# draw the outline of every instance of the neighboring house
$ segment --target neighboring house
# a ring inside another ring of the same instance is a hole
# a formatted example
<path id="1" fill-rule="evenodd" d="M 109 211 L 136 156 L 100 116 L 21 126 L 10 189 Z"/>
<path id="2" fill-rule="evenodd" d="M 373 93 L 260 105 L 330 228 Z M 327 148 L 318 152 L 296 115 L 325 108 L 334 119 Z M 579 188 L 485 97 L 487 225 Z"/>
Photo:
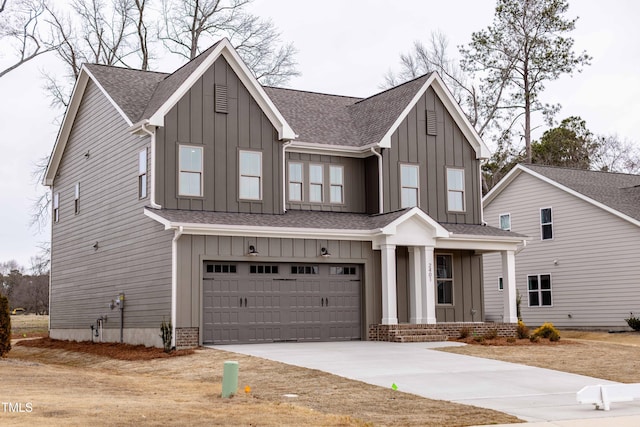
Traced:
<path id="1" fill-rule="evenodd" d="M 535 326 L 549 321 L 562 328 L 602 328 L 625 329 L 629 312 L 640 313 L 640 176 L 545 166 L 521 164 L 517 166 L 484 197 L 485 220 L 491 225 L 518 232 L 530 237 L 525 249 L 517 254 L 517 288 L 521 298 L 521 311 L 524 322 Z M 501 320 L 503 307 L 500 287 L 501 263 L 496 255 L 486 255 L 484 261 L 485 295 L 486 317 Z"/>
<path id="2" fill-rule="evenodd" d="M 460 330 L 456 322 L 483 321 L 482 252 L 501 252 L 511 292 L 506 309 L 507 331 L 515 320 L 514 255 L 522 235 L 482 225 L 480 162 L 489 153 L 436 72 L 364 99 L 260 86 L 226 38 L 171 75 L 95 65 L 82 67 L 47 169 L 45 183 L 52 188 L 53 204 L 50 329 L 53 338 L 89 339 L 90 325 L 101 326 L 104 340 L 118 340 L 121 314 L 108 307 L 123 294 L 123 340 L 159 346 L 161 321 L 171 321 L 177 348 L 209 343 L 363 339 L 393 339 L 403 323 L 423 325 L 422 329 Z"/>

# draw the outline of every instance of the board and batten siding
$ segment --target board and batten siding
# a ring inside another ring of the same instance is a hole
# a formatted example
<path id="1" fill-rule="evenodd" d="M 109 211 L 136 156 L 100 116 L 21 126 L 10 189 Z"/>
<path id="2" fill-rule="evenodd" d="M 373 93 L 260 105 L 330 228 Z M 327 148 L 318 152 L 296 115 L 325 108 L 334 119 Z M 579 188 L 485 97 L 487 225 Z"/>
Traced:
<path id="1" fill-rule="evenodd" d="M 278 140 L 277 132 L 274 127 L 224 58 L 220 57 L 198 80 L 185 95 L 165 116 L 165 126 L 157 129 L 157 201 L 163 208 L 231 212 L 260 213 L 282 213 L 281 185 L 282 165 L 282 145 Z M 180 197 L 178 190 L 178 153 L 180 144 L 203 146 L 203 197 Z M 262 153 L 262 201 L 248 201 L 239 199 L 239 150 L 258 151 Z M 227 86 L 228 113 L 215 113 L 215 85 Z"/>
<path id="2" fill-rule="evenodd" d="M 427 214 L 438 222 L 476 224 L 481 223 L 481 199 L 479 177 L 480 162 L 476 157 L 476 153 L 442 102 L 432 88 L 428 88 L 391 137 L 391 148 L 383 150 L 384 196 L 384 211 L 393 211 L 401 208 L 400 164 L 419 164 L 419 205 Z M 464 169 L 465 183 L 464 196 L 465 212 L 452 212 L 447 209 L 447 167 Z M 436 111 L 437 135 L 426 135 L 426 109 Z"/>
<path id="3" fill-rule="evenodd" d="M 516 256 L 516 270 L 517 288 L 522 298 L 521 309 L 524 322 L 535 326 L 549 321 L 562 328 L 609 328 L 624 329 L 630 312 L 640 314 L 640 228 L 604 210 L 559 189 L 526 173 L 522 173 L 484 209 L 485 219 L 489 225 L 498 226 L 499 214 L 510 213 L 512 230 L 530 237 L 527 247 Z M 487 314 L 500 321 L 502 313 L 502 294 L 498 289 L 498 278 L 501 274 L 500 254 L 484 255 L 485 301 Z M 529 307 L 527 288 L 527 275 L 550 274 L 552 283 L 552 307 Z M 541 241 L 540 218 L 540 208 L 552 208 L 554 239 Z"/>
<path id="4" fill-rule="evenodd" d="M 379 274 L 374 273 L 374 259 L 376 254 L 379 262 L 379 251 L 372 251 L 371 242 L 280 238 L 263 238 L 191 235 L 182 235 L 178 241 L 178 268 L 177 313 L 176 328 L 201 327 L 202 293 L 202 274 L 204 261 L 259 262 L 269 263 L 288 262 L 322 264 L 333 264 L 346 263 L 363 265 L 362 282 L 362 336 L 366 337 L 365 327 L 370 323 L 379 323 L 381 314 L 381 297 L 375 294 L 380 292 Z M 259 256 L 247 256 L 248 246 L 253 244 L 259 252 Z M 331 254 L 330 259 L 319 256 L 321 247 L 326 247 Z"/>
<path id="5" fill-rule="evenodd" d="M 150 145 L 149 137 L 141 138 L 128 133 L 128 125 L 94 83 L 90 79 L 79 109 L 52 188 L 53 193 L 59 193 L 59 221 L 52 224 L 50 319 L 52 329 L 77 329 L 90 331 L 89 327 L 102 315 L 109 316 L 103 328 L 120 329 L 119 311 L 109 309 L 109 303 L 121 292 L 125 292 L 124 328 L 159 328 L 163 319 L 170 319 L 171 297 L 171 243 L 172 233 L 164 231 L 162 226 L 144 215 L 143 209 L 149 202 L 149 197 L 140 200 L 138 196 L 138 166 L 139 152 Z M 74 213 L 75 184 L 80 183 L 79 214 Z"/>

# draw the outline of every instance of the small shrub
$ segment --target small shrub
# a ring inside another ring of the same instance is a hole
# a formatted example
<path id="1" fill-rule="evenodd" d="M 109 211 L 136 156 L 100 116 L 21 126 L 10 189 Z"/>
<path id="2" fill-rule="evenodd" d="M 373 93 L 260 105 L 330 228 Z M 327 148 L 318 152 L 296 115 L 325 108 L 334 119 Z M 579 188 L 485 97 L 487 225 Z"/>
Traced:
<path id="1" fill-rule="evenodd" d="M 529 338 L 532 343 L 538 343 L 540 339 L 539 336 L 535 335 L 531 335 Z"/>
<path id="2" fill-rule="evenodd" d="M 172 329 L 172 325 L 170 320 L 167 324 L 163 318 L 160 330 L 162 331 L 160 335 L 162 339 L 165 353 L 171 353 Z"/>
<path id="3" fill-rule="evenodd" d="M 526 325 L 522 320 L 519 320 L 518 323 L 516 330 L 517 338 L 521 339 L 525 339 L 529 338 L 530 334 L 529 328 Z"/>
<path id="4" fill-rule="evenodd" d="M 467 327 L 464 327 L 460 329 L 459 333 L 459 337 L 460 339 L 464 339 L 468 338 L 471 334 L 471 328 Z"/>
<path id="5" fill-rule="evenodd" d="M 558 334 L 558 340 L 560 335 L 558 331 L 554 326 L 552 323 L 547 322 L 542 325 L 534 331 L 532 335 L 537 336 L 543 338 L 550 338 L 551 335 L 555 333 L 557 336 Z"/>
<path id="6" fill-rule="evenodd" d="M 509 343 L 512 344 L 516 342 L 516 338 L 514 337 L 509 337 L 505 340 Z"/>
<path id="7" fill-rule="evenodd" d="M 552 332 L 549 336 L 549 340 L 553 342 L 556 342 L 560 340 L 560 335 L 556 332 Z"/>
<path id="8" fill-rule="evenodd" d="M 493 328 L 493 329 L 488 330 L 483 336 L 485 339 L 490 340 L 496 339 L 498 337 L 498 333 L 497 329 Z"/>
<path id="9" fill-rule="evenodd" d="M 631 314 L 630 312 L 630 318 L 626 319 L 625 320 L 629 326 L 630 327 L 634 330 L 636 331 L 640 331 L 640 318 L 634 317 L 632 312 Z"/>
<path id="10" fill-rule="evenodd" d="M 473 338 L 475 342 L 479 343 L 483 343 L 485 342 L 485 338 L 482 336 L 474 336 L 474 338 Z"/>
<path id="11" fill-rule="evenodd" d="M 0 358 L 5 357 L 11 349 L 11 321 L 9 309 L 9 304 L 8 299 L 4 296 L 0 295 Z"/>

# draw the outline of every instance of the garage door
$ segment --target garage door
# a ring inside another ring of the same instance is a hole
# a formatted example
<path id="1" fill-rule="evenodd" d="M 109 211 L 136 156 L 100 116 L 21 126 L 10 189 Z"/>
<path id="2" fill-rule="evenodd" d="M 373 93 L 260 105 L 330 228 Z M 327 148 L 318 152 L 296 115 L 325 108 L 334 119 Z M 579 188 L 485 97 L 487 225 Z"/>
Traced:
<path id="1" fill-rule="evenodd" d="M 312 341 L 355 340 L 361 338 L 361 270 L 359 265 L 341 265 L 309 264 L 205 262 L 203 278 L 203 342 L 219 344 L 291 341 Z"/>

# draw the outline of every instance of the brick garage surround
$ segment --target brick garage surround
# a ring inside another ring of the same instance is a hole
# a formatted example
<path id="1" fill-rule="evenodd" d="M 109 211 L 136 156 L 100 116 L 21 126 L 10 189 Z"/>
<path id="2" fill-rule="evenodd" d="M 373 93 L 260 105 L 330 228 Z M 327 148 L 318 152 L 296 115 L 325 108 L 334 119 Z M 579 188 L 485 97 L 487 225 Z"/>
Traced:
<path id="1" fill-rule="evenodd" d="M 199 346 L 199 327 L 184 327 L 182 328 L 176 328 L 176 349 L 179 350 L 184 349 L 195 348 Z"/>
<path id="2" fill-rule="evenodd" d="M 422 332 L 426 330 L 432 330 L 434 334 L 440 334 L 451 339 L 457 339 L 460 335 L 461 328 L 468 328 L 472 334 L 476 334 L 481 336 L 492 330 L 497 330 L 498 336 L 505 337 L 516 337 L 517 324 L 507 323 L 497 323 L 489 322 L 485 323 L 467 322 L 451 322 L 449 323 L 425 324 L 405 324 L 391 325 L 373 324 L 369 326 L 368 337 L 369 341 L 410 342 L 423 341 L 417 337 L 422 336 Z"/>

